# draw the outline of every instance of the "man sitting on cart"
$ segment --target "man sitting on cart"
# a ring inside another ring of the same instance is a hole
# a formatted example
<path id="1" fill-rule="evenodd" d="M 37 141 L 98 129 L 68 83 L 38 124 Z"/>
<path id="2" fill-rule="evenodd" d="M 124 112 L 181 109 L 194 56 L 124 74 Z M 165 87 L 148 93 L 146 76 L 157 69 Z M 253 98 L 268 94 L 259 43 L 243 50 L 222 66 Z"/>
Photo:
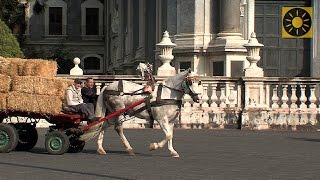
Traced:
<path id="1" fill-rule="evenodd" d="M 91 103 L 84 103 L 82 97 L 81 93 L 82 81 L 79 79 L 75 79 L 73 84 L 67 88 L 66 93 L 65 101 L 63 107 L 64 110 L 70 113 L 84 114 L 88 119 L 88 123 L 89 121 L 90 123 L 98 119 L 95 116 L 94 109 L 94 105 Z"/>

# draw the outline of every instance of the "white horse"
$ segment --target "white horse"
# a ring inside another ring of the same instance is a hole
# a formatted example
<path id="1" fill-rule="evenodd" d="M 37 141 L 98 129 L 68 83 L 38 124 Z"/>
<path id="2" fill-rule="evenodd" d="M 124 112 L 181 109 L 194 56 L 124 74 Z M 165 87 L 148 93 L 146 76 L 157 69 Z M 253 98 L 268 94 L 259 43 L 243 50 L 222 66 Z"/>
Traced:
<path id="1" fill-rule="evenodd" d="M 161 141 L 157 143 L 151 143 L 149 147 L 150 150 L 155 150 L 164 146 L 168 141 L 168 148 L 172 157 L 179 157 L 179 155 L 173 147 L 172 143 L 174 123 L 180 113 L 181 107 L 181 101 L 184 95 L 185 94 L 189 94 L 195 102 L 199 102 L 199 98 L 201 93 L 199 86 L 201 82 L 198 76 L 189 69 L 165 80 L 158 85 L 156 85 L 152 94 L 145 94 L 143 91 L 144 86 L 128 81 L 116 81 L 101 89 L 101 93 L 98 98 L 96 110 L 96 116 L 104 117 L 106 112 L 111 113 L 124 108 L 133 103 L 146 97 L 146 102 L 135 107 L 127 112 L 128 115 L 151 121 L 154 120 L 158 122 L 165 134 L 165 138 Z M 111 123 L 114 124 L 114 128 L 120 137 L 129 155 L 134 155 L 133 149 L 129 143 L 123 132 L 123 128 L 121 118 L 118 116 L 104 123 L 103 127 L 100 132 L 97 143 L 98 147 L 97 152 L 100 154 L 106 154 L 106 153 L 102 145 L 104 133 L 104 129 Z"/>

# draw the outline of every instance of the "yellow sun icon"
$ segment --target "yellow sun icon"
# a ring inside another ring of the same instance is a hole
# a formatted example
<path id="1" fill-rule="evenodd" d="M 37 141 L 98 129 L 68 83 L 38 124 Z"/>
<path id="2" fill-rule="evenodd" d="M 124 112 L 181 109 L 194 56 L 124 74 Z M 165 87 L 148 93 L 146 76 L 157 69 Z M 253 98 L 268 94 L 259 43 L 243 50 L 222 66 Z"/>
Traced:
<path id="1" fill-rule="evenodd" d="M 283 7 L 282 10 L 283 17 L 282 26 L 282 37 L 287 38 L 311 38 L 312 36 L 312 26 L 311 11 L 312 10 L 307 7 Z"/>

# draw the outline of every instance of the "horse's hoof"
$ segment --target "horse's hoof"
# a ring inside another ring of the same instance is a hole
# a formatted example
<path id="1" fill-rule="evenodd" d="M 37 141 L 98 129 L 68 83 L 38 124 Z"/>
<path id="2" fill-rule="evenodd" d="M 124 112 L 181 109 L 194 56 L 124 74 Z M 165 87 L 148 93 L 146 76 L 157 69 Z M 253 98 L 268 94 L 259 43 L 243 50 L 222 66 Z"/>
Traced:
<path id="1" fill-rule="evenodd" d="M 135 156 L 135 154 L 133 150 L 134 149 L 129 149 L 127 150 L 126 150 L 128 154 L 128 155 L 133 156 Z"/>
<path id="2" fill-rule="evenodd" d="M 178 158 L 180 157 L 178 153 L 176 152 L 171 152 L 170 155 L 171 157 Z"/>
<path id="3" fill-rule="evenodd" d="M 107 154 L 104 149 L 98 149 L 97 152 L 99 155 L 106 155 Z"/>
<path id="4" fill-rule="evenodd" d="M 150 151 L 156 150 L 157 148 L 157 144 L 155 143 L 150 143 L 149 148 Z"/>

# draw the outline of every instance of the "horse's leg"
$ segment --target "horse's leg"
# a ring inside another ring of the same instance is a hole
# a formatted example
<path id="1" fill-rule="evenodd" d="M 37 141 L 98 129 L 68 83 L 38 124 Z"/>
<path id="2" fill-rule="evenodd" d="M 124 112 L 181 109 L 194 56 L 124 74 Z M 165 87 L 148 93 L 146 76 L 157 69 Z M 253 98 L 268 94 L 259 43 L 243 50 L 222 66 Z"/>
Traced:
<path id="1" fill-rule="evenodd" d="M 131 156 L 135 155 L 135 154 L 132 147 L 131 146 L 128 141 L 123 132 L 123 129 L 122 122 L 116 121 L 114 128 L 120 137 L 125 148 L 129 155 L 133 155 Z"/>
<path id="2" fill-rule="evenodd" d="M 106 130 L 106 129 L 102 130 L 101 130 L 98 136 L 97 143 L 97 153 L 101 155 L 105 155 L 106 153 L 106 152 L 103 147 L 103 140 L 104 134 Z"/>
<path id="3" fill-rule="evenodd" d="M 159 125 L 160 125 L 165 134 L 165 139 L 164 139 L 158 143 L 151 143 L 149 147 L 149 149 L 150 151 L 155 150 L 159 148 L 162 148 L 165 144 L 166 143 L 171 140 L 172 140 L 173 137 L 173 125 L 172 128 L 168 121 L 168 119 L 169 118 L 165 117 L 164 121 L 159 121 Z M 172 141 L 171 142 L 171 147 L 172 145 Z"/>
<path id="4" fill-rule="evenodd" d="M 175 150 L 173 147 L 173 136 L 172 137 L 169 141 L 168 139 L 168 149 L 170 152 L 171 157 L 175 157 L 178 158 L 179 156 L 179 155 Z M 172 132 L 172 136 L 173 135 L 173 131 L 174 125 L 173 123 L 171 124 L 170 125 L 170 131 Z"/>

